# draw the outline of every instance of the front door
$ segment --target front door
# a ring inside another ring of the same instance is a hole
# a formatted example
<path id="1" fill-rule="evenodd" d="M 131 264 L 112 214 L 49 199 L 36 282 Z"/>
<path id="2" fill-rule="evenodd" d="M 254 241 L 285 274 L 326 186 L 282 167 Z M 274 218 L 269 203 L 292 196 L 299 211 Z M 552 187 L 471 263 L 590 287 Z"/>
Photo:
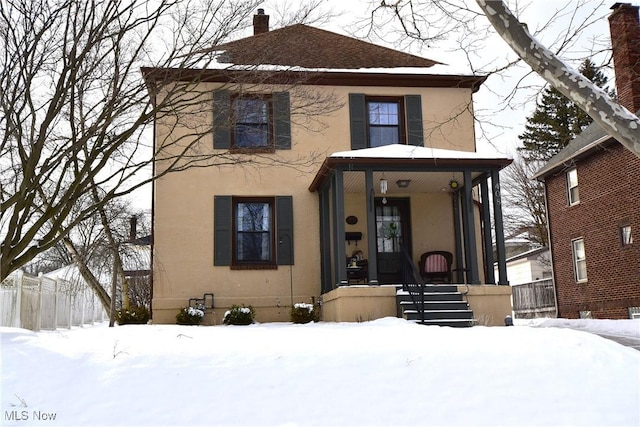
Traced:
<path id="1" fill-rule="evenodd" d="M 402 279 L 402 258 L 401 247 L 404 247 L 411 253 L 410 207 L 408 198 L 375 198 L 376 224 L 377 259 L 378 277 L 378 281 L 382 284 L 400 284 Z"/>

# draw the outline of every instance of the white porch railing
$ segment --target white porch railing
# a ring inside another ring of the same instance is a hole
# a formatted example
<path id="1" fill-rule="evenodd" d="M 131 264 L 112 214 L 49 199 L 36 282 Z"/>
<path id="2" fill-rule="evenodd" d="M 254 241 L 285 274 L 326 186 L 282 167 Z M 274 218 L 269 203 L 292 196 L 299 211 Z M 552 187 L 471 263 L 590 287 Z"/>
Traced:
<path id="1" fill-rule="evenodd" d="M 37 331 L 42 329 L 53 330 L 61 327 L 68 328 L 101 322 L 107 318 L 101 303 L 91 288 L 87 284 L 58 279 L 51 279 L 40 274 L 37 278 L 18 271 L 2 281 L 0 291 L 0 326 L 17 327 Z"/>
<path id="2" fill-rule="evenodd" d="M 544 317 L 557 317 L 555 294 L 553 279 L 549 278 L 527 283 L 512 285 L 512 296 L 513 310 L 516 318 L 526 319 Z"/>

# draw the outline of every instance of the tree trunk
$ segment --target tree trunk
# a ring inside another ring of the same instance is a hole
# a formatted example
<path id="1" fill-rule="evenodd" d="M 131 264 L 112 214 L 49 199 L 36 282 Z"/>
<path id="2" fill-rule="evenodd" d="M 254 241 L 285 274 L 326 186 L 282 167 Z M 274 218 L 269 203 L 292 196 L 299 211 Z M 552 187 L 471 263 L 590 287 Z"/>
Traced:
<path id="1" fill-rule="evenodd" d="M 107 292 L 101 285 L 93 273 L 89 269 L 81 258 L 75 247 L 69 238 L 67 236 L 62 240 L 65 246 L 71 255 L 83 278 L 95 292 L 103 306 L 104 310 L 108 313 L 110 312 L 111 304 L 111 299 Z"/>
<path id="2" fill-rule="evenodd" d="M 555 54 L 535 40 L 528 31 L 525 24 L 519 22 L 502 1 L 482 0 L 476 0 L 478 4 L 496 31 L 515 52 L 524 61 L 539 75 L 584 111 L 609 134 L 638 157 L 640 157 L 640 119 L 618 103 L 610 98 L 606 92 L 591 82 L 571 67 L 558 58 Z"/>
<path id="3" fill-rule="evenodd" d="M 113 327 L 115 323 L 116 302 L 116 298 L 115 298 L 117 290 L 118 270 L 118 266 L 116 258 L 114 256 L 112 268 L 111 287 L 111 294 L 112 296 L 111 301 L 109 321 L 109 327 Z"/>

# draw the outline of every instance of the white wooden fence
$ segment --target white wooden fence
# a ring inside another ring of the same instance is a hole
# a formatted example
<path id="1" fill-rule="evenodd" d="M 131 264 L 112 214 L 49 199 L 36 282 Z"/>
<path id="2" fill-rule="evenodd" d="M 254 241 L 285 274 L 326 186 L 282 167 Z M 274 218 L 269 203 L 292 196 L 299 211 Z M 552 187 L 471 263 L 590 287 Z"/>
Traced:
<path id="1" fill-rule="evenodd" d="M 59 279 L 53 279 L 40 275 L 36 277 L 18 271 L 2 281 L 0 292 L 0 326 L 17 327 L 37 331 L 42 329 L 53 330 L 60 327 L 69 328 L 73 326 L 82 326 L 104 321 L 107 317 L 102 305 L 91 288 L 87 284 Z"/>

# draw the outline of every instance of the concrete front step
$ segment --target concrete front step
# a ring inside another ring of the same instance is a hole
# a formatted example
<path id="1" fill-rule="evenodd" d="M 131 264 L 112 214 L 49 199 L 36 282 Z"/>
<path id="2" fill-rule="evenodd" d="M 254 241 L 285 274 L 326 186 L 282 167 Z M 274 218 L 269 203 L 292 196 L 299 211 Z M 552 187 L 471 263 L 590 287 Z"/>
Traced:
<path id="1" fill-rule="evenodd" d="M 441 284 L 443 285 L 430 285 L 428 284 L 423 287 L 425 293 L 449 293 L 458 292 L 457 285 Z M 419 293 L 419 286 L 409 286 L 407 290 L 401 288 L 398 290 L 398 294 L 402 293 L 415 292 Z"/>
<path id="2" fill-rule="evenodd" d="M 399 315 L 408 320 L 428 325 L 433 325 L 457 327 L 468 327 L 473 326 L 476 322 L 474 318 L 473 313 L 469 308 L 467 301 L 465 301 L 462 294 L 457 291 L 457 286 L 453 285 L 425 285 L 423 296 L 418 292 L 410 292 L 401 289 L 397 291 L 397 300 Z M 418 300 L 424 297 L 424 314 L 421 315 L 418 308 L 413 301 L 414 299 Z"/>
<path id="3" fill-rule="evenodd" d="M 446 311 L 442 310 L 432 311 L 424 310 L 424 320 L 469 320 L 473 319 L 473 311 L 466 309 L 468 310 L 450 310 Z M 412 320 L 420 319 L 421 318 L 420 314 L 418 310 L 404 310 L 403 314 L 407 319 Z"/>
<path id="4" fill-rule="evenodd" d="M 420 320 L 414 320 L 408 319 L 409 320 L 421 324 L 429 326 L 436 326 L 459 327 L 471 327 L 476 324 L 476 320 L 474 319 L 469 320 L 467 319 L 453 320 L 455 319 L 443 320 L 425 320 L 424 322 L 420 322 Z"/>
<path id="5" fill-rule="evenodd" d="M 469 309 L 468 303 L 465 301 L 459 300 L 461 301 L 424 301 L 424 309 L 433 311 L 438 310 L 465 310 Z M 417 309 L 412 301 L 400 301 L 399 303 L 402 309 Z"/>
<path id="6" fill-rule="evenodd" d="M 425 293 L 424 296 L 425 301 L 463 301 L 463 295 L 457 292 L 447 293 L 441 292 L 443 293 Z M 420 298 L 420 293 L 412 295 L 408 294 L 398 294 L 397 297 L 398 301 L 412 301 L 412 297 L 418 299 Z"/>

